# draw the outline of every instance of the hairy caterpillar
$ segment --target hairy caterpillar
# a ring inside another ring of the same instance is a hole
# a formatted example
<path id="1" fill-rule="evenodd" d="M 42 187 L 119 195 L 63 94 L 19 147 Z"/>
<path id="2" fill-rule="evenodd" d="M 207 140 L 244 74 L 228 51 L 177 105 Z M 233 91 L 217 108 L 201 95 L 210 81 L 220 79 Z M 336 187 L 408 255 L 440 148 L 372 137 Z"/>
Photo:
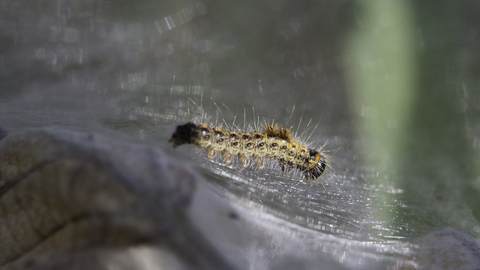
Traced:
<path id="1" fill-rule="evenodd" d="M 248 167 L 250 156 L 254 159 L 260 168 L 263 168 L 264 158 L 276 160 L 279 164 L 283 172 L 287 172 L 293 169 L 301 170 L 307 180 L 314 180 L 320 177 L 324 171 L 327 165 L 325 156 L 321 152 L 309 148 L 302 143 L 296 141 L 287 128 L 270 125 L 265 125 L 263 132 L 242 133 L 231 131 L 223 131 L 219 127 L 209 128 L 204 124 L 198 125 L 190 122 L 178 126 L 169 141 L 175 148 L 183 144 L 192 144 L 200 148 L 207 150 L 209 159 L 212 160 L 217 152 L 221 153 L 225 157 L 227 164 L 230 164 L 232 156 L 238 156 L 244 167 Z"/>

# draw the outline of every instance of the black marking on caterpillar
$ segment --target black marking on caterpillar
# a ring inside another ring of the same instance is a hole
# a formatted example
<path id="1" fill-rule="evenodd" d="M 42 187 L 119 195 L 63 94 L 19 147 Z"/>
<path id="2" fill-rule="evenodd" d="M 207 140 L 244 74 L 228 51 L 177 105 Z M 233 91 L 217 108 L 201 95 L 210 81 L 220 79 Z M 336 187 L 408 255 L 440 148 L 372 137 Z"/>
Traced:
<path id="1" fill-rule="evenodd" d="M 304 175 L 307 180 L 314 180 L 320 177 L 325 170 L 327 165 L 325 156 L 318 151 L 309 148 L 302 143 L 296 141 L 291 135 L 289 130 L 285 128 L 270 125 L 266 125 L 263 132 L 241 133 L 230 131 L 223 131 L 219 127 L 213 128 L 209 128 L 204 124 L 199 125 L 189 122 L 178 126 L 169 141 L 175 148 L 183 144 L 193 144 L 200 148 L 207 150 L 209 159 L 212 160 L 217 152 L 221 153 L 225 157 L 227 164 L 230 164 L 232 156 L 237 156 L 246 168 L 249 164 L 249 157 L 253 157 L 260 168 L 263 168 L 263 163 L 265 158 L 276 160 L 284 173 L 294 169 L 300 170 Z"/>

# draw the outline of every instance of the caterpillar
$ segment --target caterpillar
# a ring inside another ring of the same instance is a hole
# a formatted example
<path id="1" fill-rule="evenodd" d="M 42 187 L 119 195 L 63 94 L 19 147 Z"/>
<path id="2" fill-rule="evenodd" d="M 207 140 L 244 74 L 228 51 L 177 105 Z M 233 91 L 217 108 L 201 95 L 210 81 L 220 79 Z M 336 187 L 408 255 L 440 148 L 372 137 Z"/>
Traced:
<path id="1" fill-rule="evenodd" d="M 216 153 L 221 153 L 224 157 L 227 164 L 231 164 L 232 157 L 238 156 L 244 167 L 248 167 L 250 158 L 253 158 L 260 168 L 263 168 L 264 158 L 276 160 L 284 173 L 288 172 L 293 169 L 301 171 L 307 180 L 315 180 L 320 177 L 325 170 L 327 163 L 325 156 L 320 152 L 314 149 L 309 148 L 302 143 L 295 140 L 288 129 L 281 127 L 265 124 L 263 132 L 241 133 L 233 131 L 223 131 L 220 127 L 210 128 L 203 124 L 198 125 L 191 122 L 177 126 L 169 141 L 175 148 L 183 144 L 192 144 L 200 148 L 207 150 L 209 159 L 212 161 Z"/>

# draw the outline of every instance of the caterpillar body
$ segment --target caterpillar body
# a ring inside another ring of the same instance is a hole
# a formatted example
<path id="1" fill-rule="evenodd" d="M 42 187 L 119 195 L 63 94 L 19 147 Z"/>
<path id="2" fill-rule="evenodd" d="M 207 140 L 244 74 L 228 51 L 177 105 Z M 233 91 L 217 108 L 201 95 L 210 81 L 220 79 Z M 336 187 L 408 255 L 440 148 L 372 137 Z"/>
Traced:
<path id="1" fill-rule="evenodd" d="M 175 148 L 183 144 L 192 144 L 200 148 L 207 150 L 209 159 L 212 160 L 217 152 L 221 153 L 224 157 L 227 164 L 230 164 L 233 156 L 238 156 L 244 167 L 248 167 L 249 163 L 250 157 L 254 159 L 260 168 L 263 168 L 264 159 L 272 159 L 277 161 L 284 173 L 294 169 L 300 170 L 307 180 L 314 180 L 320 177 L 325 170 L 327 164 L 325 156 L 319 151 L 307 147 L 306 145 L 295 140 L 287 128 L 270 125 L 265 125 L 263 132 L 242 133 L 233 131 L 223 131 L 220 127 L 210 128 L 203 124 L 199 125 L 189 122 L 185 124 L 177 126 L 175 131 L 169 141 Z"/>

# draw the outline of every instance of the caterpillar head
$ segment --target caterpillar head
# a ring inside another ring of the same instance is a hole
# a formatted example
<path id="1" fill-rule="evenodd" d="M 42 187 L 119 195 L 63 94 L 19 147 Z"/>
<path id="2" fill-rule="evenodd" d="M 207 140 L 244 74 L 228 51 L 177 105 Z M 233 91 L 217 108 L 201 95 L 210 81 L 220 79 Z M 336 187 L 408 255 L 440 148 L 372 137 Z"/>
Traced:
<path id="1" fill-rule="evenodd" d="M 174 149 L 175 148 L 180 145 L 185 144 L 191 144 L 195 142 L 198 136 L 198 126 L 190 122 L 183 125 L 179 125 L 174 132 L 168 142 L 173 144 Z"/>

